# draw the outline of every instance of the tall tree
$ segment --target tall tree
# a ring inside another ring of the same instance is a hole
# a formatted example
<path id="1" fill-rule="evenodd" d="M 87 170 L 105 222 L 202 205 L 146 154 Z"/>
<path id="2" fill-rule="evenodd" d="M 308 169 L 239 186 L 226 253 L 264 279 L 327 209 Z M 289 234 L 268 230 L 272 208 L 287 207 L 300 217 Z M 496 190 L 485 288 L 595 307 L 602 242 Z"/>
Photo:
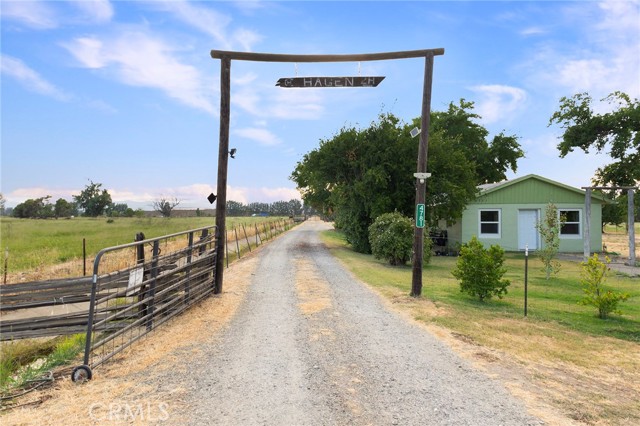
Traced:
<path id="1" fill-rule="evenodd" d="M 158 212 L 164 217 L 170 217 L 173 209 L 179 205 L 181 201 L 174 197 L 170 199 L 164 197 L 160 197 L 160 198 L 152 202 L 152 207 L 154 211 Z"/>
<path id="2" fill-rule="evenodd" d="M 48 200 L 52 197 L 48 195 L 47 196 L 34 199 L 29 199 L 24 202 L 19 204 L 14 208 L 12 213 L 14 217 L 23 218 L 35 218 L 42 219 L 54 217 L 54 209 Z"/>
<path id="3" fill-rule="evenodd" d="M 561 159 L 578 147 L 587 153 L 592 149 L 601 152 L 606 149 L 614 162 L 598 169 L 593 180 L 596 184 L 622 186 L 636 185 L 640 180 L 640 102 L 636 99 L 631 99 L 627 94 L 617 91 L 601 100 L 614 105 L 613 111 L 603 113 L 595 113 L 592 107 L 592 98 L 586 93 L 576 94 L 569 98 L 563 96 L 560 100 L 560 108 L 550 118 L 549 125 L 558 124 L 564 129 L 562 140 L 558 145 Z"/>
<path id="4" fill-rule="evenodd" d="M 369 253 L 368 228 L 380 214 L 396 211 L 413 218 L 415 206 L 415 179 L 418 139 L 410 137 L 410 130 L 414 125 L 403 124 L 393 114 L 381 114 L 378 120 L 365 129 L 343 128 L 330 140 L 321 140 L 318 148 L 306 154 L 293 171 L 291 177 L 301 192 L 305 204 L 328 216 L 333 215 L 337 226 L 342 227 L 348 242 L 358 251 Z M 515 137 L 502 135 L 495 143 L 486 142 L 487 130 L 471 121 L 476 116 L 469 111 L 474 104 L 461 101 L 460 106 L 450 105 L 449 111 L 434 115 L 431 122 L 439 122 L 430 132 L 427 170 L 433 175 L 427 181 L 427 204 L 428 220 L 432 225 L 442 218 L 451 223 L 460 217 L 468 201 L 475 196 L 478 184 L 504 178 L 504 172 L 509 168 L 515 170 L 517 159 L 523 156 Z M 484 170 L 490 163 L 495 170 L 491 172 Z M 447 129 L 447 123 L 456 128 Z M 471 149 L 467 144 L 476 144 Z"/>
<path id="5" fill-rule="evenodd" d="M 243 203 L 231 200 L 230 200 L 226 202 L 227 215 L 232 216 L 243 216 L 246 214 L 246 210 L 247 208 Z"/>
<path id="6" fill-rule="evenodd" d="M 466 158 L 473 163 L 477 184 L 498 182 L 506 179 L 506 171 L 511 170 L 516 171 L 517 161 L 525 155 L 519 144 L 515 135 L 505 135 L 503 131 L 489 140 L 489 133 L 487 129 L 475 122 L 482 118 L 473 112 L 474 106 L 473 102 L 461 99 L 457 105 L 451 102 L 447 111 L 432 113 L 431 129 L 435 132 L 441 131 L 448 137 L 452 139 L 451 143 L 455 149 L 463 152 Z"/>
<path id="7" fill-rule="evenodd" d="M 100 183 L 95 183 L 90 180 L 88 185 L 81 191 L 79 195 L 74 195 L 73 198 L 77 205 L 83 212 L 83 216 L 95 217 L 103 215 L 106 209 L 112 202 L 111 196 L 105 188 L 101 190 L 102 184 Z"/>
<path id="8" fill-rule="evenodd" d="M 69 217 L 73 216 L 77 214 L 77 209 L 75 203 L 71 203 L 66 200 L 60 197 L 56 202 L 54 206 L 54 214 L 56 218 L 63 217 Z"/>

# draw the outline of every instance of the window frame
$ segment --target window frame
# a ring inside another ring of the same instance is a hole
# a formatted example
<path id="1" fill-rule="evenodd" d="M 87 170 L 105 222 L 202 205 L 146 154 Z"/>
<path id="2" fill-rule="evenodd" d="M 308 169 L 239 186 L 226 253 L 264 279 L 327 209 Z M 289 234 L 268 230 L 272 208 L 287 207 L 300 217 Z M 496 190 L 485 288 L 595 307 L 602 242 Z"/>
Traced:
<path id="1" fill-rule="evenodd" d="M 582 238 L 583 232 L 583 216 L 582 209 L 576 208 L 558 208 L 558 220 L 560 221 L 562 216 L 564 212 L 578 212 L 578 222 L 573 221 L 569 222 L 565 221 L 564 224 L 561 224 L 559 238 L 564 239 L 578 239 Z M 578 233 L 563 233 L 562 229 L 565 224 L 578 224 Z"/>
<path id="2" fill-rule="evenodd" d="M 498 208 L 484 208 L 478 210 L 478 234 L 479 238 L 483 238 L 500 239 L 502 230 L 502 209 Z M 498 212 L 498 221 L 482 221 L 482 212 Z M 498 228 L 497 233 L 482 233 L 482 224 L 497 224 Z"/>

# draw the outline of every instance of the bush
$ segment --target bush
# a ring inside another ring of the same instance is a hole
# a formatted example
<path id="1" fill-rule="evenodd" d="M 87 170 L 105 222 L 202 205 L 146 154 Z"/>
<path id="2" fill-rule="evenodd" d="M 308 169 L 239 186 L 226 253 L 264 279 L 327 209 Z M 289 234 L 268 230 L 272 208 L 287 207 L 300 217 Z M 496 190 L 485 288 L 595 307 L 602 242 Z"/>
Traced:
<path id="1" fill-rule="evenodd" d="M 462 245 L 459 257 L 455 269 L 451 272 L 460 282 L 460 291 L 465 292 L 472 296 L 478 296 L 481 302 L 494 296 L 501 298 L 507 293 L 507 288 L 510 284 L 510 281 L 502 278 L 507 269 L 503 267 L 504 259 L 504 251 L 499 245 L 492 245 L 487 251 L 481 243 L 475 236 L 467 243 Z"/>
<path id="2" fill-rule="evenodd" d="M 369 239 L 372 253 L 376 259 L 386 259 L 392 265 L 404 265 L 410 260 L 413 252 L 414 232 L 414 228 L 412 220 L 404 216 L 398 212 L 381 214 L 368 229 Z M 428 238 L 424 238 L 423 259 L 423 265 L 428 264 L 431 258 L 431 240 Z"/>
<path id="3" fill-rule="evenodd" d="M 581 305 L 589 305 L 597 308 L 599 318 L 606 319 L 610 313 L 621 313 L 617 308 L 619 302 L 627 300 L 630 296 L 628 294 L 612 292 L 611 290 L 605 290 L 602 285 L 606 278 L 606 274 L 610 269 L 608 266 L 610 259 L 605 256 L 605 262 L 600 261 L 596 252 L 590 257 L 587 262 L 582 262 L 581 281 L 583 285 L 583 290 L 585 294 L 584 298 L 578 302 Z"/>

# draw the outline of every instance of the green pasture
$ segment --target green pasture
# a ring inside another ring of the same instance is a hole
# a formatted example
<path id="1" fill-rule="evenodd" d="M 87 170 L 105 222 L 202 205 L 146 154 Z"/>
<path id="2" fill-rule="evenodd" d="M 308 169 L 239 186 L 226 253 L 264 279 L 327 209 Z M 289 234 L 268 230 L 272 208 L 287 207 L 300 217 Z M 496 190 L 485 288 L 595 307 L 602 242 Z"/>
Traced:
<path id="1" fill-rule="evenodd" d="M 136 234 L 143 231 L 146 238 L 153 238 L 215 224 L 215 217 L 162 218 L 158 217 L 138 218 L 91 218 L 49 219 L 43 220 L 0 217 L 0 257 L 4 263 L 6 250 L 8 250 L 8 272 L 28 271 L 40 267 L 47 266 L 75 259 L 82 259 L 83 239 L 86 240 L 87 257 L 91 258 L 103 248 L 133 242 Z M 247 228 L 253 224 L 279 219 L 272 217 L 228 217 L 227 222 L 227 230 L 243 223 Z"/>
<path id="2" fill-rule="evenodd" d="M 583 294 L 580 278 L 580 262 L 561 261 L 561 269 L 559 274 L 547 281 L 540 260 L 534 256 L 528 256 L 528 314 L 527 323 L 549 323 L 564 329 L 596 336 L 608 336 L 640 343 L 640 279 L 616 273 L 611 270 L 605 285 L 610 289 L 630 294 L 631 298 L 619 305 L 623 315 L 614 314 L 607 320 L 598 319 L 596 308 L 577 305 Z M 502 318 L 520 321 L 524 319 L 524 283 L 525 261 L 524 254 L 508 253 L 506 257 L 507 272 L 505 277 L 511 281 L 507 295 L 502 299 L 494 298 L 484 303 L 460 291 L 459 283 L 451 274 L 458 258 L 434 256 L 424 270 L 422 296 L 445 310 L 448 314 L 431 316 L 420 319 L 438 324 L 461 333 L 476 335 L 481 341 L 483 333 L 478 332 L 478 324 L 496 323 L 496 319 Z M 346 263 L 360 279 L 388 295 L 409 294 L 411 289 L 412 266 L 393 267 L 371 256 L 352 252 L 340 232 L 326 231 L 322 236 L 335 255 Z"/>

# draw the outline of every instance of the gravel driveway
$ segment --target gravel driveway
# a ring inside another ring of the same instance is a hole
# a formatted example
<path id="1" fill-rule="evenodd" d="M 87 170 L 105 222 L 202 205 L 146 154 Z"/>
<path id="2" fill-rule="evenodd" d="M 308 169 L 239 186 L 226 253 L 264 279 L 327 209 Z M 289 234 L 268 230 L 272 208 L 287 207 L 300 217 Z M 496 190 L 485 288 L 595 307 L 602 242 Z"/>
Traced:
<path id="1" fill-rule="evenodd" d="M 516 400 L 500 385 L 478 372 L 426 331 L 387 309 L 376 294 L 360 283 L 333 258 L 319 241 L 318 231 L 329 228 L 324 222 L 310 221 L 296 227 L 264 248 L 244 302 L 233 319 L 220 334 L 209 339 L 201 349 L 200 355 L 189 360 L 189 370 L 181 378 L 191 385 L 182 402 L 188 407 L 187 423 L 193 425 L 536 425 L 543 423 L 527 414 L 523 404 Z"/>

